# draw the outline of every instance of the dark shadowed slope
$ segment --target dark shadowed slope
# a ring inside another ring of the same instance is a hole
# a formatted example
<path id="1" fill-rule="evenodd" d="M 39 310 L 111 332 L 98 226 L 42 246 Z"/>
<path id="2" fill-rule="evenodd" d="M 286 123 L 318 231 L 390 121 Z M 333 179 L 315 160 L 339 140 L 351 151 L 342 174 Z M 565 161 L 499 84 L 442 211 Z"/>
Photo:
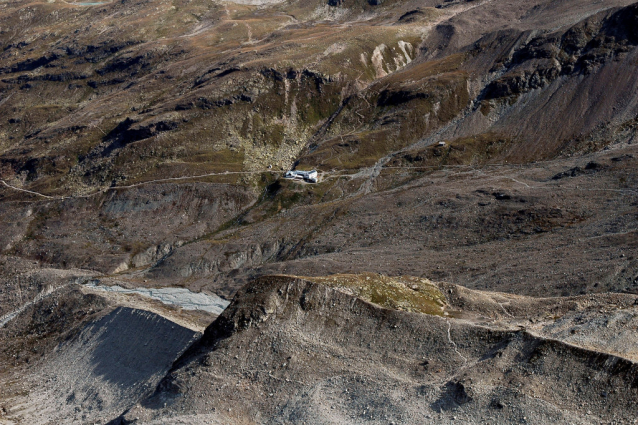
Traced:
<path id="1" fill-rule="evenodd" d="M 1 404 L 6 410 L 6 418 L 18 423 L 33 424 L 72 423 L 83 424 L 104 421 L 132 405 L 141 397 L 150 394 L 172 364 L 200 334 L 152 312 L 124 307 L 115 308 L 103 298 L 92 294 L 83 294 L 78 287 L 64 289 L 29 308 L 1 330 L 5 346 L 2 351 L 0 378 L 4 387 Z"/>

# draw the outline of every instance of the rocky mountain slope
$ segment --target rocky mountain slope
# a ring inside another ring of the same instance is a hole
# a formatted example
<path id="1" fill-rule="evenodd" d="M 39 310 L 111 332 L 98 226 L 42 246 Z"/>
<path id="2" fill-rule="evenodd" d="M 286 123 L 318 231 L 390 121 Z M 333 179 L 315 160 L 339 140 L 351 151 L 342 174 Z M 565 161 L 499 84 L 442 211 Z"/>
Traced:
<path id="1" fill-rule="evenodd" d="M 540 1 L 522 3 L 503 0 L 438 2 L 391 1 L 376 5 L 342 2 L 337 6 L 305 0 L 267 5 L 206 2 L 107 2 L 92 6 L 63 2 L 41 3 L 5 2 L 1 17 L 3 115 L 2 176 L 48 193 L 67 194 L 99 187 L 160 178 L 228 171 L 262 171 L 269 165 L 288 167 L 295 161 L 343 169 L 374 165 L 380 158 L 399 149 L 424 147 L 434 141 L 478 136 L 482 143 L 496 143 L 490 158 L 518 162 L 551 158 L 562 153 L 595 149 L 629 136 L 637 110 L 631 93 L 635 90 L 636 7 L 625 1 L 598 3 L 584 0 L 559 3 Z"/>
<path id="2" fill-rule="evenodd" d="M 451 279 L 469 286 L 534 293 L 535 287 L 565 295 L 588 291 L 633 291 L 638 270 L 631 254 L 636 227 L 635 100 L 636 7 L 628 2 L 518 2 L 496 0 L 464 2 L 319 3 L 307 1 L 266 3 L 131 2 L 94 5 L 8 2 L 0 13 L 3 46 L 1 139 L 2 253 L 59 269 L 86 269 L 101 274 L 128 273 L 132 284 L 183 285 L 197 291 L 203 288 L 229 298 L 253 276 L 286 271 L 297 274 L 371 271 Z M 294 166 L 319 169 L 322 182 L 311 186 L 282 181 L 279 170 Z M 532 256 L 522 254 L 539 246 L 550 247 Z"/>
<path id="3" fill-rule="evenodd" d="M 8 423 L 208 424 L 213 423 L 462 423 L 634 423 L 638 391 L 637 346 L 638 296 L 625 294 L 588 295 L 575 297 L 541 298 L 472 290 L 457 285 L 408 276 L 391 277 L 369 273 L 358 275 L 341 274 L 324 277 L 265 276 L 240 289 L 229 308 L 200 335 L 179 310 L 151 305 L 139 299 L 129 299 L 137 308 L 117 307 L 118 300 L 94 294 L 84 286 L 70 286 L 37 303 L 1 331 L 6 347 L 0 354 L 3 370 L 2 419 Z"/>
<path id="4" fill-rule="evenodd" d="M 128 295 L 124 297 L 96 291 L 82 284 L 70 284 L 52 290 L 49 295 L 34 303 L 0 326 L 0 337 L 3 343 L 0 352 L 0 423 L 21 423 L 38 424 L 61 423 L 104 423 L 134 405 L 136 400 L 151 393 L 176 359 L 195 341 L 200 337 L 205 323 L 210 323 L 212 316 L 197 312 L 188 312 L 140 297 Z"/>
<path id="5" fill-rule="evenodd" d="M 97 422 L 186 423 L 406 423 L 489 422 L 632 423 L 636 399 L 635 298 L 638 293 L 638 97 L 638 4 L 631 0 L 172 0 L 74 1 L 6 0 L 0 6 L 0 423 L 82 423 Z M 198 310 L 143 297 L 159 288 L 218 301 L 214 310 Z M 319 170 L 316 185 L 281 178 L 291 168 Z M 215 314 L 232 299 L 232 305 L 212 324 Z"/>
<path id="6" fill-rule="evenodd" d="M 609 353 L 608 338 L 599 346 L 591 342 L 606 333 L 606 326 L 594 319 L 583 327 L 566 325 L 568 321 L 589 316 L 610 317 L 596 310 L 615 304 L 625 325 L 635 327 L 625 347 L 635 347 L 636 296 L 579 297 L 563 299 L 536 299 L 471 291 L 451 285 L 437 285 L 417 279 L 406 285 L 409 291 L 439 292 L 434 298 L 445 305 L 437 314 L 422 314 L 383 309 L 326 286 L 290 277 L 266 277 L 243 288 L 228 309 L 207 329 L 202 340 L 188 351 L 160 384 L 155 394 L 112 423 L 219 423 L 482 423 L 634 423 L 638 374 L 635 350 L 626 357 Z M 381 291 L 407 282 L 378 282 L 373 278 L 368 282 Z M 563 324 L 565 334 L 552 331 Z"/>

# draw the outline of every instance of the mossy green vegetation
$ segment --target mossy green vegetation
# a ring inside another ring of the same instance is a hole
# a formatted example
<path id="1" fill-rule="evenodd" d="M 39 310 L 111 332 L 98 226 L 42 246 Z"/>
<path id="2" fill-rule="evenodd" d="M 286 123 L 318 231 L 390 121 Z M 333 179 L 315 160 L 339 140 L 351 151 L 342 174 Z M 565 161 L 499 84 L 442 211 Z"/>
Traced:
<path id="1" fill-rule="evenodd" d="M 314 184 L 309 184 L 292 180 L 279 178 L 275 180 L 272 175 L 265 173 L 262 177 L 258 187 L 263 187 L 263 191 L 259 200 L 250 210 L 243 213 L 240 221 L 235 220 L 233 225 L 259 222 L 275 215 L 284 210 L 290 209 L 302 205 L 311 205 L 328 202 L 339 197 L 331 190 L 335 184 L 335 180 L 325 181 Z"/>
<path id="2" fill-rule="evenodd" d="M 301 277 L 304 279 L 327 286 L 352 295 L 385 308 L 441 316 L 445 316 L 446 298 L 437 286 L 427 279 L 409 276 L 390 277 L 374 273 L 363 273 L 359 274 L 339 274 L 323 277 Z"/>

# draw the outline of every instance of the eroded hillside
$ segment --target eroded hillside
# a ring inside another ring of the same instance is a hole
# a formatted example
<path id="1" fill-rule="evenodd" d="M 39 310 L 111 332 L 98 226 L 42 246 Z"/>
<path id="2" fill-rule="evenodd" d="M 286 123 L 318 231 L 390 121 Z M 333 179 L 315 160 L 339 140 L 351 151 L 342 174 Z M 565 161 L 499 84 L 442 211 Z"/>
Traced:
<path id="1" fill-rule="evenodd" d="M 160 423 L 169 419 L 189 424 L 230 421 L 238 423 L 458 423 L 587 423 L 631 423 L 635 420 L 636 378 L 635 352 L 626 357 L 582 347 L 583 340 L 593 341 L 605 334 L 605 326 L 592 319 L 586 327 L 571 328 L 580 340 L 550 332 L 557 322 L 593 314 L 613 304 L 635 324 L 636 297 L 627 295 L 602 298 L 536 299 L 471 291 L 451 285 L 439 285 L 440 299 L 465 319 L 383 309 L 323 285 L 284 276 L 263 278 L 244 287 L 227 310 L 207 329 L 201 341 L 190 349 L 161 383 L 154 395 L 125 414 L 118 423 Z M 373 285 L 388 286 L 388 278 L 367 276 Z M 634 346 L 636 335 L 634 331 L 626 346 Z"/>
<path id="2" fill-rule="evenodd" d="M 544 298 L 471 290 L 457 285 L 408 276 L 388 276 L 366 273 L 333 275 L 304 279 L 294 276 L 265 276 L 242 287 L 229 307 L 202 334 L 198 333 L 198 315 L 135 297 L 123 299 L 82 284 L 63 287 L 33 305 L 0 330 L 4 345 L 0 352 L 1 420 L 10 423 L 208 424 L 213 423 L 455 423 L 513 423 L 631 423 L 635 419 L 638 301 L 636 295 L 614 294 Z"/>
<path id="3" fill-rule="evenodd" d="M 636 415 L 636 295 L 638 291 L 638 144 L 638 4 L 630 0 L 366 0 L 200 0 L 46 1 L 16 0 L 0 4 L 0 423 L 162 423 L 169 418 L 177 423 L 483 423 L 632 423 Z M 283 179 L 284 170 L 319 170 L 317 184 Z M 211 302 L 208 310 L 175 294 Z"/>
<path id="4" fill-rule="evenodd" d="M 68 195 L 100 187 L 171 177 L 230 171 L 264 171 L 268 165 L 286 169 L 297 161 L 312 167 L 355 169 L 371 166 L 397 150 L 422 148 L 435 141 L 475 136 L 484 143 L 502 144 L 482 160 L 520 162 L 551 158 L 567 152 L 591 151 L 628 136 L 637 112 L 632 94 L 636 84 L 634 72 L 636 8 L 623 1 L 608 2 L 603 10 L 578 0 L 562 6 L 540 1 L 521 4 L 504 1 L 460 2 L 387 2 L 377 6 L 362 2 L 340 2 L 337 6 L 307 0 L 264 4 L 209 2 L 137 2 L 88 4 L 60 2 L 38 3 L 4 2 L 0 19 L 2 31 L 2 174 L 5 179 L 45 192 Z M 237 182 L 232 174 L 215 180 Z"/>
<path id="5" fill-rule="evenodd" d="M 637 264 L 630 253 L 635 235 L 635 103 L 636 7 L 628 2 L 517 2 L 496 0 L 465 2 L 277 2 L 224 2 L 3 3 L 0 15 L 2 62 L 0 162 L 2 171 L 2 252 L 58 269 L 82 268 L 101 274 L 129 273 L 134 286 L 146 280 L 208 289 L 229 298 L 251 276 L 287 270 L 300 275 L 360 271 L 442 277 L 473 286 L 512 290 L 522 270 L 533 288 L 555 280 L 554 294 L 575 294 L 583 290 L 634 290 Z M 320 184 L 301 185 L 281 180 L 281 171 L 294 165 L 320 170 Z M 565 253 L 556 259 L 520 254 L 541 245 Z M 517 257 L 501 261 L 497 275 L 487 265 L 511 251 Z M 582 263 L 578 269 L 560 263 L 562 257 Z M 606 238 L 618 239 L 608 252 Z"/>

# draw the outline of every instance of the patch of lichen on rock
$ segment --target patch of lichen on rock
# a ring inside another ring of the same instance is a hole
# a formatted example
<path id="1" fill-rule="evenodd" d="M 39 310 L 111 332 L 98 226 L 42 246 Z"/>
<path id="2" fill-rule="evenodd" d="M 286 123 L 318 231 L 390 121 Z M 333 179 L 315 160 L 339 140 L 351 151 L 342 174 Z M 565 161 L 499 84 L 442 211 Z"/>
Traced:
<path id="1" fill-rule="evenodd" d="M 339 274 L 323 277 L 303 277 L 303 279 L 328 286 L 337 290 L 344 292 L 385 308 L 441 316 L 445 316 L 446 299 L 440 289 L 427 279 L 409 276 L 392 277 L 373 273 L 362 273 L 360 274 Z"/>

